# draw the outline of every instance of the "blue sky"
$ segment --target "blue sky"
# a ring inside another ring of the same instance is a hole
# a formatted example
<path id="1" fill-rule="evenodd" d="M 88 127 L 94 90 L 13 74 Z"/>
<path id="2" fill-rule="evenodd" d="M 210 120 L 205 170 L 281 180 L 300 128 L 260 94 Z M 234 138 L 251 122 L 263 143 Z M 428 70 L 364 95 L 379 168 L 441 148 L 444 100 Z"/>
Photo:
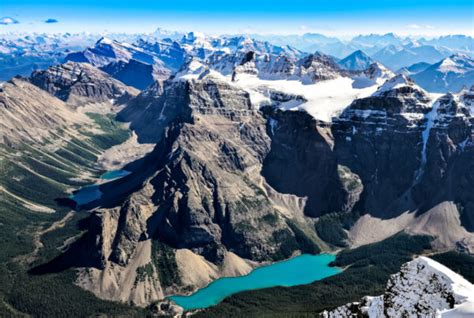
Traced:
<path id="1" fill-rule="evenodd" d="M 94 32 L 151 32 L 158 27 L 182 31 L 195 30 L 213 34 L 226 33 L 279 33 L 284 34 L 310 32 L 316 32 L 341 36 L 362 33 L 377 33 L 394 32 L 400 34 L 423 34 L 430 35 L 454 33 L 472 34 L 474 27 L 474 0 L 443 1 L 437 0 L 399 0 L 395 1 L 381 0 L 376 1 L 338 0 L 264 0 L 254 1 L 202 0 L 198 1 L 182 0 L 133 0 L 129 1 L 121 0 L 0 0 L 0 17 L 10 17 L 18 21 L 18 24 L 0 25 L 0 32 L 20 31 L 71 32 L 89 31 Z M 44 23 L 49 19 L 56 19 L 59 23 Z"/>

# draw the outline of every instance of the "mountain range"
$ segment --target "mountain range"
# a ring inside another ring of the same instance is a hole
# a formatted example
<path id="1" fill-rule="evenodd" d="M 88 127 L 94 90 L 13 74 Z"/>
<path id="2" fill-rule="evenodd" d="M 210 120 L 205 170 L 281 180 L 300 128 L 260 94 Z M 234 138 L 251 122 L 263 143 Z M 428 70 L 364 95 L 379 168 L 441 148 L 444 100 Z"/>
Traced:
<path id="1" fill-rule="evenodd" d="M 211 37 L 192 32 L 188 34 L 159 29 L 155 32 L 150 34 L 108 34 L 107 37 L 120 43 L 127 43 L 138 49 L 159 55 L 164 63 L 175 70 L 182 64 L 184 55 L 190 54 L 189 50 L 194 50 L 191 55 L 203 58 L 208 53 L 209 47 L 213 50 L 219 49 L 224 51 L 246 48 L 257 45 L 262 47 L 252 49 L 260 51 L 271 42 L 275 47 L 272 53 L 277 54 L 283 50 L 287 52 L 293 50 L 295 55 L 299 57 L 303 54 L 313 53 L 317 51 L 341 59 L 359 50 L 363 51 L 373 59 L 385 65 L 394 71 L 413 64 L 423 62 L 431 64 L 454 54 L 463 54 L 472 56 L 474 50 L 471 37 L 462 35 L 444 36 L 429 39 L 421 38 L 400 37 L 391 33 L 383 35 L 374 34 L 357 36 L 348 41 L 322 35 L 310 33 L 299 35 L 278 36 L 253 34 L 249 35 L 230 35 L 218 37 Z M 105 36 L 98 34 L 5 34 L 0 37 L 0 69 L 3 71 L 0 80 L 6 80 L 15 75 L 28 75 L 32 70 L 45 68 L 62 61 L 72 51 L 85 50 L 84 55 L 94 54 L 92 45 Z M 79 53 L 74 53 L 78 56 L 70 55 L 71 60 L 83 60 L 87 59 Z M 267 52 L 272 50 L 266 47 Z"/>
<path id="2" fill-rule="evenodd" d="M 331 265 L 341 267 L 341 273 L 309 285 L 249 291 L 234 295 L 215 307 L 191 312 L 197 316 L 270 315 L 277 313 L 342 317 L 357 315 L 375 317 L 472 315 L 472 270 L 474 262 L 474 143 L 473 139 L 474 91 L 471 57 L 457 54 L 408 67 L 396 73 L 375 58 L 376 46 L 400 46 L 423 55 L 428 44 L 418 46 L 392 34 L 355 37 L 350 44 L 366 47 L 340 60 L 322 52 L 307 53 L 288 45 L 279 45 L 245 36 L 209 37 L 194 32 L 182 35 L 161 31 L 173 37 L 167 39 L 137 38 L 133 43 L 103 37 L 91 45 L 63 55 L 66 61 L 31 73 L 28 77 L 16 76 L 0 85 L 0 152 L 0 222 L 1 230 L 0 308 L 2 315 L 27 314 L 34 316 L 155 315 L 180 315 L 183 311 L 167 297 L 191 293 L 222 277 L 245 275 L 255 268 L 302 254 L 337 253 Z M 305 35 L 304 41 L 337 42 L 317 35 Z M 437 39 L 447 45 L 463 39 L 445 37 Z M 455 48 L 465 50 L 465 43 Z"/>
<path id="3" fill-rule="evenodd" d="M 418 84 L 427 90 L 434 92 L 445 92 L 449 91 L 453 92 L 457 92 L 464 88 L 471 83 L 474 82 L 474 59 L 473 59 L 465 55 L 456 54 L 448 57 L 423 69 L 410 75 Z"/>
<path id="4" fill-rule="evenodd" d="M 164 80 L 177 71 L 192 58 L 204 61 L 208 60 L 223 72 L 231 72 L 235 65 L 223 60 L 232 56 L 237 62 L 242 58 L 237 55 L 250 51 L 258 53 L 270 54 L 281 64 L 283 59 L 296 60 L 304 56 L 311 56 L 289 46 L 274 46 L 267 42 L 260 42 L 247 37 L 223 38 L 224 39 L 209 38 L 201 35 L 187 34 L 180 40 L 165 39 L 158 42 L 148 42 L 142 39 L 132 45 L 104 38 L 100 39 L 94 46 L 82 52 L 69 53 L 64 59 L 79 62 L 87 62 L 100 67 L 108 73 L 134 87 L 144 89 L 155 80 Z M 458 91 L 464 86 L 468 86 L 473 82 L 469 75 L 471 59 L 468 55 L 459 54 L 451 56 L 459 63 L 456 72 L 450 72 L 446 80 L 444 75 L 433 75 L 436 66 L 431 67 L 428 75 L 418 74 L 424 71 L 423 67 L 428 68 L 429 62 L 442 63 L 442 54 L 435 50 L 436 53 L 429 55 L 433 50 L 424 46 L 411 45 L 401 49 L 390 45 L 375 54 L 374 59 L 359 49 L 341 60 L 329 57 L 342 68 L 351 71 L 360 71 L 366 69 L 376 61 L 385 61 L 384 65 L 391 65 L 393 69 L 398 69 L 399 65 L 404 65 L 403 61 L 416 63 L 398 70 L 406 75 L 410 76 L 426 90 L 436 92 Z M 140 74 L 147 74 L 141 76 L 133 69 L 142 69 Z M 428 85 L 425 77 L 435 82 Z M 450 61 L 451 57 L 447 57 L 445 61 Z M 226 71 L 222 67 L 230 67 Z M 133 66 L 129 65 L 132 60 Z"/>

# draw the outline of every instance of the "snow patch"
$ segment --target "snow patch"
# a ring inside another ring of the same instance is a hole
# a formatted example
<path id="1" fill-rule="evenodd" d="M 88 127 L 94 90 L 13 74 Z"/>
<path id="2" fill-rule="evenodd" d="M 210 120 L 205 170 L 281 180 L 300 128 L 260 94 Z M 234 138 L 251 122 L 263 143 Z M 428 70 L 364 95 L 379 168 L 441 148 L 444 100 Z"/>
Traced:
<path id="1" fill-rule="evenodd" d="M 424 172 L 424 168 L 427 160 L 426 150 L 427 152 L 427 144 L 429 140 L 430 133 L 438 116 L 438 109 L 440 104 L 439 100 L 434 100 L 431 107 L 431 111 L 425 114 L 426 124 L 425 128 L 422 133 L 422 142 L 423 142 L 421 154 L 421 161 L 420 166 L 418 170 L 415 175 L 415 182 L 417 182 Z"/>
<path id="2" fill-rule="evenodd" d="M 373 96 L 380 96 L 384 94 L 386 92 L 406 86 L 410 86 L 410 82 L 408 78 L 404 75 L 400 74 L 388 80 L 375 92 Z"/>
<path id="3" fill-rule="evenodd" d="M 272 118 L 269 118 L 269 123 L 272 136 L 274 135 L 274 132 L 278 125 L 278 121 Z"/>

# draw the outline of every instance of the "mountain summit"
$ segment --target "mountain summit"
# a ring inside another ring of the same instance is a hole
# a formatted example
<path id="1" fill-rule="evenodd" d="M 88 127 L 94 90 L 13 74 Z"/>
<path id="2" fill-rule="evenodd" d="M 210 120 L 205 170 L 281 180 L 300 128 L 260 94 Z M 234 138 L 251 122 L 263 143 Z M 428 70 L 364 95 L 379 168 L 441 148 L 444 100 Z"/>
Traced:
<path id="1" fill-rule="evenodd" d="M 338 63 L 343 69 L 361 71 L 367 69 L 370 65 L 374 63 L 375 61 L 361 50 L 357 50 L 348 56 L 338 62 Z"/>

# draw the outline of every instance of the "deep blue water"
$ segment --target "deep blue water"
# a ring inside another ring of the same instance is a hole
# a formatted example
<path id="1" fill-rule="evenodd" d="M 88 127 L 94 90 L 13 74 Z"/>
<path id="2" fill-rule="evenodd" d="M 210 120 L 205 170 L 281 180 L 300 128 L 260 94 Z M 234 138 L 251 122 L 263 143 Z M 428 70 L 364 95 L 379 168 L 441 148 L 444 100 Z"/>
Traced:
<path id="1" fill-rule="evenodd" d="M 307 284 L 340 273 L 341 269 L 328 266 L 331 261 L 335 260 L 335 256 L 327 254 L 315 255 L 304 254 L 288 260 L 255 269 L 252 272 L 245 276 L 218 279 L 205 287 L 188 296 L 172 296 L 168 298 L 172 300 L 177 304 L 187 310 L 209 307 L 218 303 L 228 296 L 242 291 L 273 287 L 276 286 L 293 286 Z"/>
<path id="2" fill-rule="evenodd" d="M 88 185 L 83 187 L 76 192 L 72 195 L 71 194 L 70 199 L 74 200 L 76 202 L 77 206 L 85 205 L 86 204 L 94 201 L 101 198 L 102 194 L 100 190 L 98 185 Z"/>
<path id="3" fill-rule="evenodd" d="M 70 199 L 74 200 L 78 206 L 84 205 L 88 203 L 92 202 L 101 198 L 102 194 L 100 190 L 98 185 L 94 184 L 92 185 L 88 185 L 81 188 L 76 192 L 70 196 Z M 120 178 L 130 174 L 130 172 L 125 170 L 115 170 L 104 173 L 100 178 L 106 180 L 110 180 Z"/>

